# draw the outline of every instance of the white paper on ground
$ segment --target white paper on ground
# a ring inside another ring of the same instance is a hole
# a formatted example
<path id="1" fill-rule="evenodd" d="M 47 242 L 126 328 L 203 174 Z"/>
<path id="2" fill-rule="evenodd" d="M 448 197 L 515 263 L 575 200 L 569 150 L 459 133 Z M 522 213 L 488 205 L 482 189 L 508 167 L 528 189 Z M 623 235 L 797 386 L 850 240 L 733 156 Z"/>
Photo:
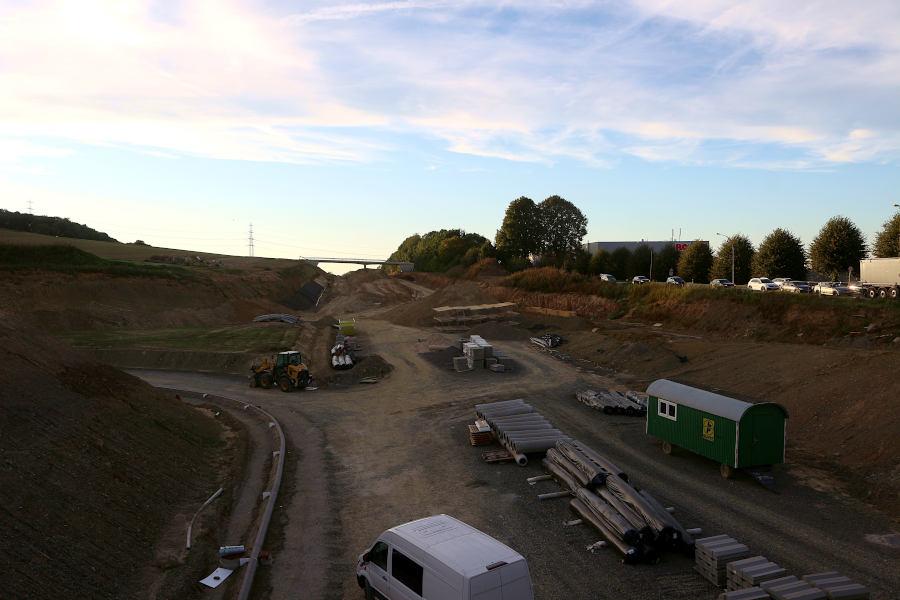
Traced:
<path id="1" fill-rule="evenodd" d="M 232 574 L 233 570 L 222 568 L 221 567 L 216 569 L 208 576 L 199 582 L 211 588 L 216 588 L 226 579 Z"/>

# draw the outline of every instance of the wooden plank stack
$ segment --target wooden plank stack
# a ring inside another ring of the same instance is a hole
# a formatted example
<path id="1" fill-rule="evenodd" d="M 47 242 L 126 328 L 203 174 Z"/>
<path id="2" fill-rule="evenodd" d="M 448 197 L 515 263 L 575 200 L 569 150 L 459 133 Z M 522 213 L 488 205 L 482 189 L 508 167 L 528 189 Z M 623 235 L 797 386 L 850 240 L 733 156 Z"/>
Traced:
<path id="1" fill-rule="evenodd" d="M 750 557 L 750 548 L 727 535 L 719 535 L 695 540 L 695 569 L 706 579 L 718 587 L 725 587 L 727 578 L 726 567 L 728 563 Z"/>
<path id="2" fill-rule="evenodd" d="M 493 440 L 493 434 L 488 424 L 484 420 L 479 420 L 472 424 L 468 425 L 470 445 L 475 446 L 479 446 L 491 444 Z"/>

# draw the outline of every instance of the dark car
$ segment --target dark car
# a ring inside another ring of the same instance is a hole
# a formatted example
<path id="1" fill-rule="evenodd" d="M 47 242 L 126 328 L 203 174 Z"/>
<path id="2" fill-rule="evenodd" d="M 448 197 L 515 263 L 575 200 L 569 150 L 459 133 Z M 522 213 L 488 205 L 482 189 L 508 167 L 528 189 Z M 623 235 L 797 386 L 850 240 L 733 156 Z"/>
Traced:
<path id="1" fill-rule="evenodd" d="M 666 285 L 673 285 L 683 287 L 685 283 L 684 279 L 678 276 L 671 276 L 673 277 L 668 277 L 666 281 Z"/>
<path id="2" fill-rule="evenodd" d="M 734 284 L 730 280 L 722 278 L 714 279 L 710 282 L 710 286 L 713 287 L 734 288 Z"/>

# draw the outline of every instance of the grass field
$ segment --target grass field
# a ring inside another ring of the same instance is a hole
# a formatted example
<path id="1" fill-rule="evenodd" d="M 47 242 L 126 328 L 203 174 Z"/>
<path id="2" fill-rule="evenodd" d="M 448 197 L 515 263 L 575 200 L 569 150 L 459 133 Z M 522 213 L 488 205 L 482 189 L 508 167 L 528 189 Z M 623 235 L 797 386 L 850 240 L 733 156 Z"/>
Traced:
<path id="1" fill-rule="evenodd" d="M 159 255 L 169 256 L 200 257 L 207 260 L 217 260 L 225 267 L 232 269 L 267 269 L 279 270 L 300 264 L 296 260 L 254 257 L 234 256 L 149 246 L 58 237 L 4 229 L 0 229 L 0 244 L 22 246 L 45 246 L 50 245 L 71 246 L 109 260 L 142 262 Z"/>
<path id="2" fill-rule="evenodd" d="M 298 327 L 282 324 L 253 324 L 211 328 L 207 327 L 151 330 L 114 330 L 71 332 L 62 334 L 63 338 L 76 346 L 95 348 L 135 348 L 258 353 L 282 351 L 292 348 L 300 331 Z"/>

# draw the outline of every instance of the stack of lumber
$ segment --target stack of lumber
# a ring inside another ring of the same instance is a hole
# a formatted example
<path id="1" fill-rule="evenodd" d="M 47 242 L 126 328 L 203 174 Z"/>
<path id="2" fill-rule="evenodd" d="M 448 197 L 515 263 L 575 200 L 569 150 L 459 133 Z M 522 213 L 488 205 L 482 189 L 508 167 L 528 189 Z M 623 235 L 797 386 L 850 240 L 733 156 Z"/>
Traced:
<path id="1" fill-rule="evenodd" d="M 727 535 L 712 536 L 695 540 L 695 569 L 706 579 L 718 587 L 724 587 L 727 579 L 726 568 L 728 563 L 750 557 L 750 551 L 748 547 Z"/>
<path id="2" fill-rule="evenodd" d="M 656 499 L 645 490 L 639 490 L 629 483 L 627 474 L 611 461 L 577 440 L 560 440 L 548 451 L 543 463 L 545 470 L 566 490 L 576 497 L 571 502 L 571 508 L 586 522 L 594 526 L 608 543 L 621 551 L 626 563 L 654 562 L 662 550 L 677 550 L 690 552 L 693 545 L 692 537 Z"/>
<path id="3" fill-rule="evenodd" d="M 490 426 L 496 438 L 513 456 L 518 464 L 523 466 L 527 464 L 526 454 L 543 453 L 554 447 L 559 440 L 571 440 L 531 406 L 522 399 L 511 400 L 475 405 L 476 416 L 486 421 Z"/>
<path id="4" fill-rule="evenodd" d="M 493 436 L 489 425 L 484 421 L 479 419 L 475 423 L 468 426 L 469 432 L 469 438 L 471 446 L 478 446 L 490 444 L 493 440 Z"/>
<path id="5" fill-rule="evenodd" d="M 786 570 L 775 563 L 762 556 L 756 556 L 728 563 L 726 567 L 726 577 L 727 589 L 730 591 L 754 587 L 766 581 L 783 577 L 787 575 Z"/>
<path id="6" fill-rule="evenodd" d="M 632 416 L 641 416 L 646 414 L 646 403 L 641 403 L 634 399 L 636 397 L 630 392 L 624 394 L 620 392 L 601 389 L 603 390 L 584 390 L 576 393 L 576 398 L 584 404 L 594 409 L 601 410 L 606 414 L 624 414 Z"/>

